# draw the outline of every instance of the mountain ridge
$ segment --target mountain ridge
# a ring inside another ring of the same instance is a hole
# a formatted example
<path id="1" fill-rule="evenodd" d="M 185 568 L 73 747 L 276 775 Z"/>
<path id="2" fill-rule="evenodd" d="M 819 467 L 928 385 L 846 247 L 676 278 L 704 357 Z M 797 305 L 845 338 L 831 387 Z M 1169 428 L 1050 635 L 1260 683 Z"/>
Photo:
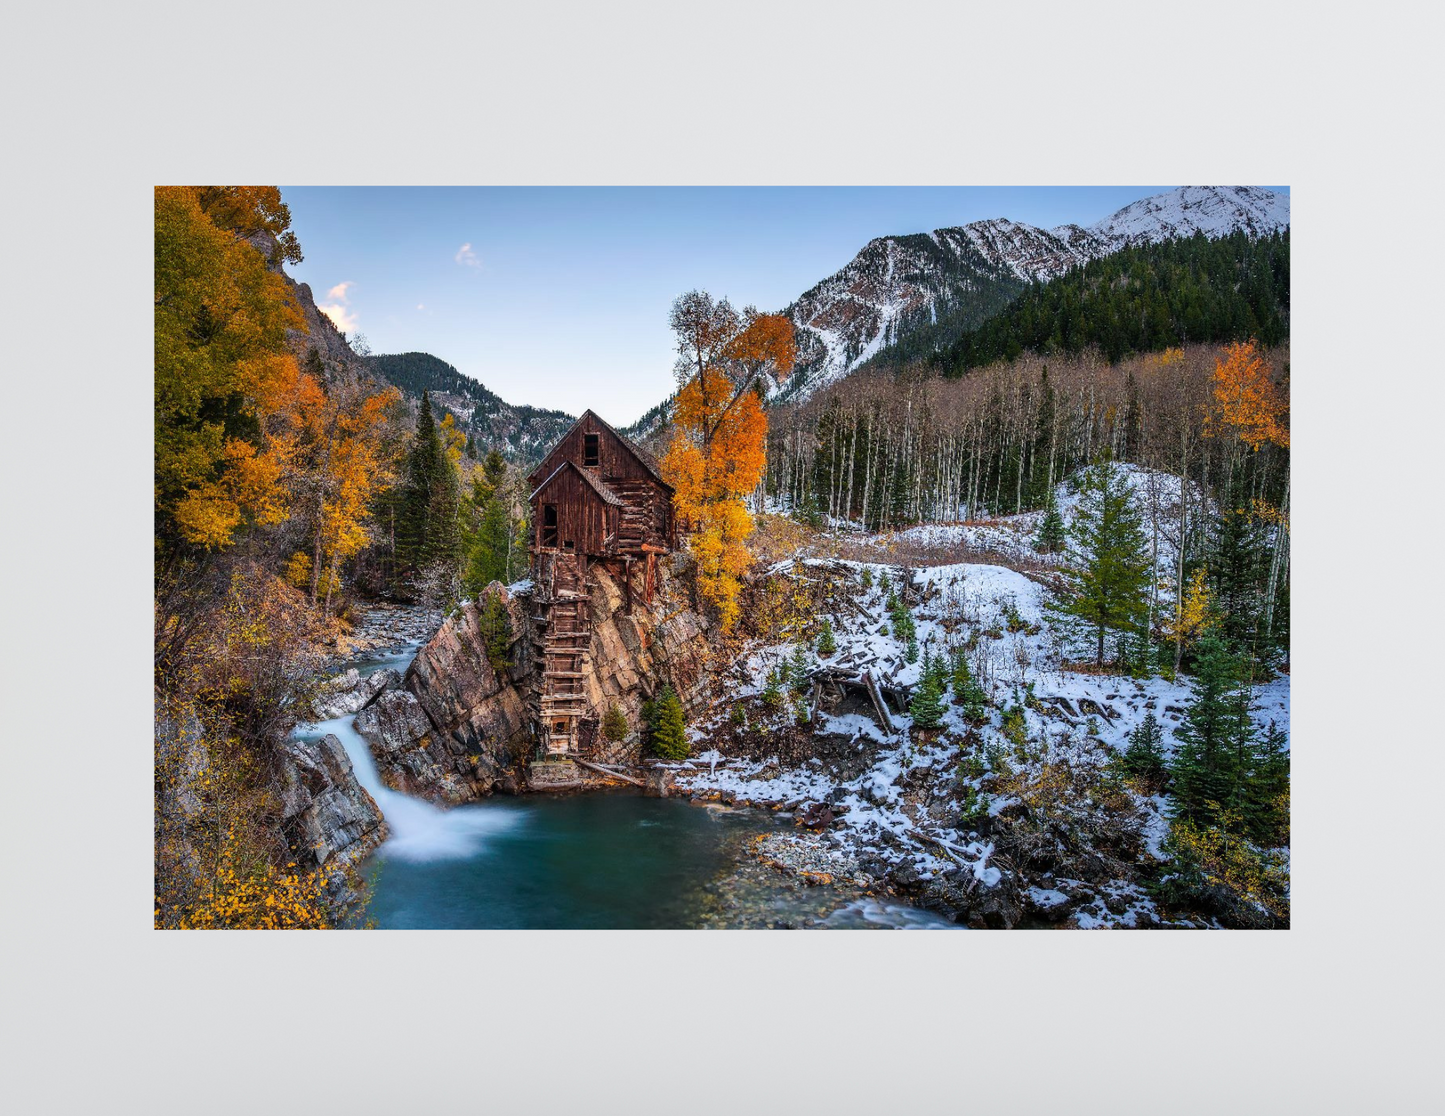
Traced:
<path id="1" fill-rule="evenodd" d="M 1289 196 L 1255 187 L 1182 187 L 1131 203 L 1090 226 L 1067 223 L 1048 230 L 1006 218 L 993 218 L 927 232 L 874 238 L 842 269 L 817 284 L 783 310 L 798 330 L 799 360 L 793 379 L 779 391 L 782 399 L 802 399 L 848 375 L 913 330 L 947 319 L 959 333 L 977 326 L 1032 284 L 1048 282 L 1078 267 L 1133 245 L 1187 237 L 1199 231 L 1213 239 L 1240 230 L 1257 237 L 1289 227 Z"/>

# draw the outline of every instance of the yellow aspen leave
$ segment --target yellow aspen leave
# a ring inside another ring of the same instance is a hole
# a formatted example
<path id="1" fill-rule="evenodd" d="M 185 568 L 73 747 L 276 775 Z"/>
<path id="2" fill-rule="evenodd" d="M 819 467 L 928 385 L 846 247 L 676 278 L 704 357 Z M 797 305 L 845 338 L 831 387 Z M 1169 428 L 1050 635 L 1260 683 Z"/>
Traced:
<path id="1" fill-rule="evenodd" d="M 1175 615 L 1164 626 L 1169 639 L 1176 639 L 1188 646 L 1204 629 L 1209 621 L 1211 597 L 1206 581 L 1207 571 L 1201 568 L 1193 573 L 1181 601 L 1177 602 Z"/>
<path id="2" fill-rule="evenodd" d="M 439 425 L 439 433 L 444 448 L 448 456 L 454 465 L 460 462 L 466 443 L 466 435 L 458 426 L 452 413 L 447 411 Z"/>
<path id="3" fill-rule="evenodd" d="M 284 496 L 278 486 L 284 464 L 255 431 L 296 373 L 295 363 L 287 346 L 287 331 L 305 328 L 283 277 L 243 235 L 284 236 L 287 215 L 274 188 L 226 188 L 162 187 L 155 189 L 155 375 L 154 384 L 156 528 L 158 545 L 187 543 L 211 549 L 227 546 L 246 519 L 272 524 L 285 515 Z M 225 216 L 226 225 L 218 227 L 202 204 L 203 198 Z"/>
<path id="4" fill-rule="evenodd" d="M 692 551 L 697 562 L 699 594 L 717 609 L 722 628 L 730 630 L 740 613 L 737 602 L 742 576 L 752 559 L 745 545 L 754 525 L 742 499 L 759 484 L 764 470 L 767 423 L 756 394 L 749 389 L 737 397 L 734 385 L 722 375 L 708 376 L 706 386 L 696 377 L 680 390 L 674 415 L 675 434 L 661 462 L 665 477 L 675 488 L 674 507 L 680 523 L 693 532 Z M 704 436 L 711 430 L 710 443 Z"/>
<path id="5" fill-rule="evenodd" d="M 332 584 L 330 577 L 340 564 L 360 552 L 368 542 L 372 498 L 394 481 L 394 452 L 389 437 L 389 419 L 401 396 L 394 387 L 375 391 L 370 383 L 344 375 L 325 385 L 309 373 L 296 372 L 289 392 L 267 424 L 271 442 L 289 466 L 286 480 L 299 510 L 309 516 L 313 539 L 310 574 L 313 597 Z"/>
<path id="6" fill-rule="evenodd" d="M 1289 517 L 1288 512 L 1271 504 L 1261 498 L 1256 498 L 1252 501 L 1251 510 L 1251 518 L 1258 522 L 1281 527 L 1287 532 L 1289 531 Z"/>

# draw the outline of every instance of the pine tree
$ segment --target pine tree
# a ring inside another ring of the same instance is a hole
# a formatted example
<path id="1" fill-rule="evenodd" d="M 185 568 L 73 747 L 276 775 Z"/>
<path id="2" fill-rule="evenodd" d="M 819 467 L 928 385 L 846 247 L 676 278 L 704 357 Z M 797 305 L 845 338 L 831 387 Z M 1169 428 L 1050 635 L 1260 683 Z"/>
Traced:
<path id="1" fill-rule="evenodd" d="M 1147 615 L 1151 571 L 1141 516 L 1131 499 L 1130 487 L 1122 472 L 1112 461 L 1105 461 L 1087 471 L 1081 490 L 1081 497 L 1071 533 L 1076 549 L 1065 575 L 1071 592 L 1065 608 L 1095 631 L 1097 667 L 1103 667 L 1107 629 L 1138 630 Z"/>
<path id="2" fill-rule="evenodd" d="M 491 581 L 509 582 L 510 578 L 509 557 L 512 551 L 513 522 L 504 503 L 495 489 L 490 489 L 478 470 L 473 475 L 472 513 L 479 517 L 478 527 L 467 541 L 467 564 L 463 584 L 468 593 L 479 595 Z"/>
<path id="3" fill-rule="evenodd" d="M 1214 529 L 1208 573 L 1211 582 L 1213 605 L 1219 617 L 1218 625 L 1221 635 L 1236 653 L 1253 657 L 1257 652 L 1257 638 L 1263 607 L 1263 589 L 1268 567 L 1263 537 L 1251 514 L 1246 495 L 1237 488 L 1222 500 L 1224 506 Z"/>
<path id="4" fill-rule="evenodd" d="M 1268 845 L 1289 844 L 1289 812 L 1290 766 L 1287 734 L 1272 721 L 1253 753 L 1246 794 L 1246 814 L 1252 839 Z"/>
<path id="5" fill-rule="evenodd" d="M 760 700 L 765 707 L 771 710 L 777 708 L 782 700 L 781 680 L 782 670 L 776 667 L 769 671 L 763 689 L 760 693 Z"/>
<path id="6" fill-rule="evenodd" d="M 871 589 L 874 583 L 874 580 L 871 567 L 863 566 L 861 573 L 861 584 L 864 589 Z"/>
<path id="7" fill-rule="evenodd" d="M 431 408 L 429 395 L 424 392 L 418 415 L 415 436 L 407 459 L 398 526 L 398 550 L 404 563 L 415 569 L 439 566 L 448 571 L 455 571 L 460 559 L 460 544 L 457 471 L 443 445 Z"/>
<path id="8" fill-rule="evenodd" d="M 690 745 L 686 734 L 684 712 L 679 698 L 671 686 L 665 686 L 656 701 L 655 720 L 650 742 L 653 752 L 661 758 L 673 760 L 685 759 L 690 751 Z"/>
<path id="9" fill-rule="evenodd" d="M 1056 553 L 1063 549 L 1067 538 L 1066 528 L 1052 491 L 1049 492 L 1045 514 L 1035 541 L 1035 548 L 1041 553 Z"/>
<path id="10" fill-rule="evenodd" d="M 817 641 L 817 652 L 820 657 L 828 657 L 835 653 L 837 648 L 836 641 L 830 617 L 824 617 L 820 629 Z"/>
<path id="11" fill-rule="evenodd" d="M 980 723 L 987 717 L 987 695 L 975 680 L 969 667 L 964 649 L 960 647 L 953 651 L 952 661 L 951 683 L 955 701 L 966 720 L 975 724 Z"/>
<path id="12" fill-rule="evenodd" d="M 1143 722 L 1131 732 L 1127 749 L 1120 758 L 1119 765 L 1124 772 L 1156 783 L 1162 780 L 1166 772 L 1166 762 L 1162 747 L 1162 730 L 1156 717 L 1152 711 L 1147 713 Z"/>
<path id="13" fill-rule="evenodd" d="M 1238 813 L 1243 806 L 1247 779 L 1254 754 L 1254 728 L 1250 715 L 1248 690 L 1241 683 L 1241 661 L 1215 633 L 1209 632 L 1198 642 L 1194 674 L 1191 680 L 1192 696 L 1175 736 L 1181 742 L 1169 771 L 1174 785 L 1175 816 L 1211 825 L 1221 809 Z"/>
<path id="14" fill-rule="evenodd" d="M 479 619 L 479 629 L 482 640 L 484 653 L 493 669 L 499 671 L 506 665 L 507 653 L 513 638 L 513 632 L 506 607 L 498 593 L 487 596 L 481 607 Z"/>
<path id="15" fill-rule="evenodd" d="M 805 643 L 800 642 L 795 647 L 786 667 L 786 679 L 788 687 L 794 694 L 802 694 L 809 686 L 809 666 L 808 649 Z"/>
<path id="16" fill-rule="evenodd" d="M 929 730 L 934 729 L 941 723 L 944 712 L 944 705 L 936 671 L 925 670 L 924 676 L 910 698 L 909 710 L 915 728 Z"/>
<path id="17" fill-rule="evenodd" d="M 626 716 L 618 704 L 614 703 L 610 704 L 607 711 L 602 720 L 601 729 L 603 735 L 609 742 L 616 743 L 624 740 L 630 731 Z"/>

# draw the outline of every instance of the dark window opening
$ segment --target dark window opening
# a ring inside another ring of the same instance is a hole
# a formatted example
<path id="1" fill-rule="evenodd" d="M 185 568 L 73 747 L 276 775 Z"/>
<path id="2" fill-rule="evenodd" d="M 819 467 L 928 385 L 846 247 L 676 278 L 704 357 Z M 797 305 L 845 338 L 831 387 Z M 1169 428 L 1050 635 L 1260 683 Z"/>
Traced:
<path id="1" fill-rule="evenodd" d="M 542 513 L 541 546 L 555 548 L 558 544 L 558 521 L 556 504 L 542 504 Z"/>
<path id="2" fill-rule="evenodd" d="M 584 466 L 595 467 L 599 465 L 599 434 L 584 434 Z"/>

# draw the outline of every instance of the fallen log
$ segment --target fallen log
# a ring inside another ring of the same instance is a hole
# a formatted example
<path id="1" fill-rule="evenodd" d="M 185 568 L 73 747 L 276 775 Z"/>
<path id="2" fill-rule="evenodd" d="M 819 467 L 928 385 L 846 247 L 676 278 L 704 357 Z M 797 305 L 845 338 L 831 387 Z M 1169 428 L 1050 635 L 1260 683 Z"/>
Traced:
<path id="1" fill-rule="evenodd" d="M 573 762 L 582 767 L 596 772 L 604 776 L 624 781 L 642 787 L 646 785 L 644 781 L 633 776 L 610 770 L 600 765 L 579 759 L 574 758 Z"/>
<path id="2" fill-rule="evenodd" d="M 871 669 L 864 672 L 863 677 L 867 691 L 879 718 L 881 727 L 890 735 L 895 731 L 894 726 Z"/>

